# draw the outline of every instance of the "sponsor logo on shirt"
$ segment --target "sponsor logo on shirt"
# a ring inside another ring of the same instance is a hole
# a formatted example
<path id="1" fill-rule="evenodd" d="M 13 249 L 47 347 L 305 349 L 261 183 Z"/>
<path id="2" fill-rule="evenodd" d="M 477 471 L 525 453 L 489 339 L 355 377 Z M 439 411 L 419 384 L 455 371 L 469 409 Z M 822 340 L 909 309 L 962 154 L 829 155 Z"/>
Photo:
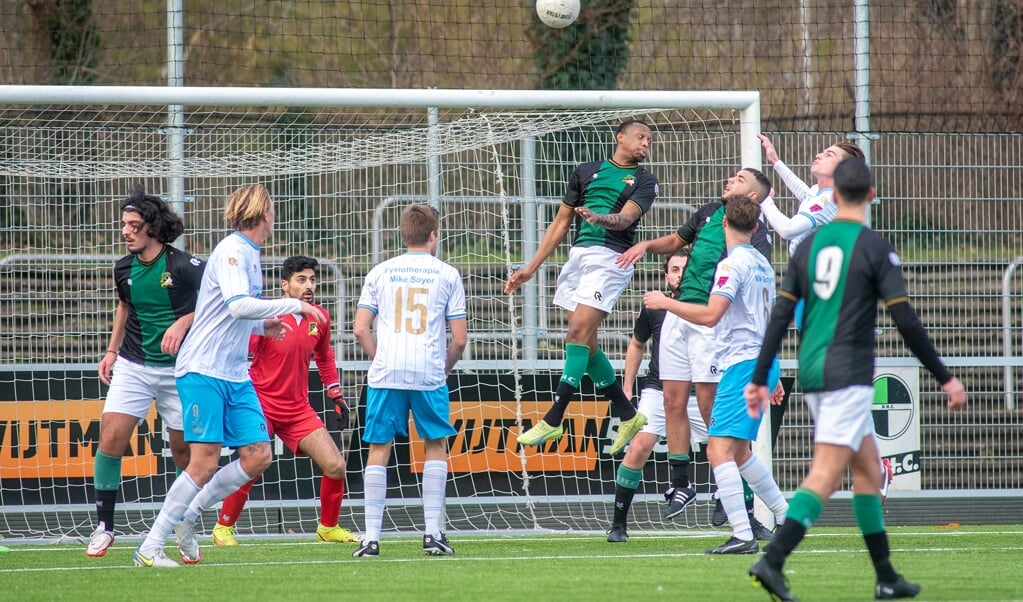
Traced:
<path id="1" fill-rule="evenodd" d="M 815 204 L 810 207 L 810 211 L 813 212 L 818 212 L 822 210 L 823 210 L 823 206 L 819 204 Z"/>
<path id="2" fill-rule="evenodd" d="M 715 284 L 715 286 L 719 288 L 724 286 L 727 282 L 728 280 L 728 276 L 722 276 L 720 277 L 719 277 Z"/>

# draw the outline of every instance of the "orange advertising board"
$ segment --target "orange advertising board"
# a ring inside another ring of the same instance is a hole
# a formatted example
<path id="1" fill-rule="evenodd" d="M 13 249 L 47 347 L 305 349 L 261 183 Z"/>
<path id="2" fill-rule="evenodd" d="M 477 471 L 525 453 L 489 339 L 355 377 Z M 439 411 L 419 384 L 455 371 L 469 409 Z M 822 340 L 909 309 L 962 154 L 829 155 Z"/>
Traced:
<path id="1" fill-rule="evenodd" d="M 0 402 L 0 479 L 29 478 L 59 479 L 89 477 L 93 475 L 94 458 L 99 445 L 99 421 L 104 403 L 102 400 L 68 400 L 64 401 L 34 401 Z M 155 475 L 157 471 L 157 456 L 153 453 L 152 438 L 162 436 L 156 429 L 157 412 L 152 406 L 142 426 L 129 441 L 129 452 L 123 457 L 122 476 L 144 476 Z"/>
<path id="2" fill-rule="evenodd" d="M 600 438 L 609 407 L 606 401 L 583 401 L 572 402 L 564 420 L 565 435 L 558 440 L 548 442 L 542 446 L 518 446 L 514 438 L 521 432 L 516 422 L 516 402 L 483 401 L 451 402 L 451 422 L 457 432 L 451 440 L 449 466 L 450 472 L 517 472 L 524 469 L 533 472 L 591 471 L 595 469 L 602 447 L 611 443 Z M 525 401 L 521 403 L 522 422 L 521 431 L 527 430 L 542 419 L 552 402 L 546 401 Z M 410 420 L 409 430 L 412 472 L 419 473 L 424 469 L 423 444 Z"/>

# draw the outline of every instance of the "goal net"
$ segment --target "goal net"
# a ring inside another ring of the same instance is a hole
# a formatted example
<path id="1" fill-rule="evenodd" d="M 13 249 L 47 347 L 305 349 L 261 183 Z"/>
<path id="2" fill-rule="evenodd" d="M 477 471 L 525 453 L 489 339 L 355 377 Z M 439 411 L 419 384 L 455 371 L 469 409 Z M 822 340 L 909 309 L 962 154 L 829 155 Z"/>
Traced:
<path id="1" fill-rule="evenodd" d="M 127 252 L 120 235 L 118 204 L 137 182 L 168 200 L 184 218 L 187 232 L 176 244 L 203 258 L 228 231 L 221 214 L 227 193 L 244 183 L 263 182 L 270 188 L 278 212 L 274 235 L 263 249 L 266 298 L 279 295 L 279 265 L 287 255 L 309 255 L 321 261 L 317 299 L 332 315 L 334 347 L 346 395 L 356 412 L 351 430 L 338 431 L 314 369 L 310 373 L 311 399 L 344 449 L 350 469 L 341 526 L 362 527 L 361 389 L 368 362 L 349 332 L 362 280 L 373 265 L 402 251 L 396 219 L 409 202 L 433 204 L 442 212 L 441 256 L 461 271 L 467 294 L 470 344 L 450 380 L 453 424 L 447 506 L 449 529 L 607 529 L 611 516 L 618 458 L 606 454 L 619 423 L 587 383 L 567 414 L 565 437 L 538 450 L 514 444 L 523 420 L 536 422 L 549 405 L 562 367 L 565 313 L 551 304 L 556 277 L 569 247 L 564 243 L 520 294 L 508 297 L 501 290 L 509 272 L 530 258 L 560 203 L 568 176 L 578 163 L 611 157 L 616 124 L 633 117 L 650 123 L 655 137 L 646 166 L 660 180 L 660 196 L 639 229 L 643 239 L 671 232 L 700 204 L 718 198 L 725 180 L 741 166 L 760 167 L 758 94 L 752 93 L 505 92 L 501 91 L 0 87 L 0 453 L 0 534 L 29 538 L 87 537 L 94 521 L 91 479 L 105 392 L 95 369 L 108 341 L 116 303 L 112 263 Z M 310 532 L 318 519 L 319 469 L 276 444 L 275 462 L 255 487 L 238 527 L 240 534 Z M 126 452 L 117 517 L 119 533 L 146 531 L 175 475 L 163 426 L 155 411 L 142 421 Z M 631 517 L 633 529 L 676 529 L 710 525 L 709 472 L 702 454 L 694 466 L 699 502 L 673 521 L 660 519 L 661 494 L 667 485 L 667 455 L 662 441 L 647 464 Z M 391 467 L 385 530 L 411 530 L 421 524 L 422 441 L 399 442 Z M 620 371 L 643 291 L 663 288 L 662 257 L 646 257 L 600 334 L 600 344 Z M 215 520 L 214 509 L 203 519 L 207 532 Z"/>

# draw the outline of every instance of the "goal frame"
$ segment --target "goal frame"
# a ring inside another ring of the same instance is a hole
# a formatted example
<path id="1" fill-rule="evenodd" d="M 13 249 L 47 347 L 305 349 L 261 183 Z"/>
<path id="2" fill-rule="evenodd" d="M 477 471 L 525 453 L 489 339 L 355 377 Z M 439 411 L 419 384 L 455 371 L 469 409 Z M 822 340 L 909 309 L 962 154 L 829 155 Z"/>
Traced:
<path id="1" fill-rule="evenodd" d="M 174 166 L 183 164 L 185 157 L 184 139 L 187 134 L 184 117 L 188 106 L 322 107 L 426 109 L 429 120 L 428 141 L 439 124 L 437 117 L 439 109 L 499 109 L 574 110 L 611 108 L 641 111 L 674 110 L 730 110 L 738 112 L 740 166 L 761 169 L 762 151 L 757 135 L 761 132 L 760 93 L 756 91 L 582 91 L 570 90 L 531 91 L 515 90 L 287 88 L 106 86 L 22 86 L 0 85 L 0 105 L 53 105 L 76 106 L 135 105 L 167 107 L 166 136 L 166 157 L 171 168 L 168 177 L 168 202 L 180 213 L 185 205 L 184 171 L 176 172 Z M 455 366 L 455 371 L 491 368 L 508 368 L 495 361 L 477 360 Z M 755 444 L 756 452 L 769 463 L 772 456 L 770 437 L 762 435 Z M 531 364 L 528 355 L 518 363 L 518 369 L 554 369 L 550 361 L 534 360 Z M 346 370 L 366 370 L 365 362 L 348 362 L 339 358 L 339 367 Z M 430 203 L 436 205 L 441 197 L 439 184 L 430 187 Z M 760 429 L 762 434 L 770 434 L 769 413 Z M 524 250 L 532 243 L 534 251 L 536 242 L 523 240 Z"/>

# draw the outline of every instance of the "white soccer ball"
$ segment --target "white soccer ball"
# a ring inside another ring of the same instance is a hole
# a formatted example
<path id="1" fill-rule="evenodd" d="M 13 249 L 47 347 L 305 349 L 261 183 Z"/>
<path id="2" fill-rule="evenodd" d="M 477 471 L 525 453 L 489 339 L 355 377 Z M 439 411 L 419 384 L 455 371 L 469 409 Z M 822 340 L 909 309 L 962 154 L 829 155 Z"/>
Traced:
<path id="1" fill-rule="evenodd" d="M 579 0 L 536 0 L 536 11 L 539 18 L 545 25 L 554 28 L 563 28 L 572 24 L 579 15 L 580 9 L 580 4 Z"/>

